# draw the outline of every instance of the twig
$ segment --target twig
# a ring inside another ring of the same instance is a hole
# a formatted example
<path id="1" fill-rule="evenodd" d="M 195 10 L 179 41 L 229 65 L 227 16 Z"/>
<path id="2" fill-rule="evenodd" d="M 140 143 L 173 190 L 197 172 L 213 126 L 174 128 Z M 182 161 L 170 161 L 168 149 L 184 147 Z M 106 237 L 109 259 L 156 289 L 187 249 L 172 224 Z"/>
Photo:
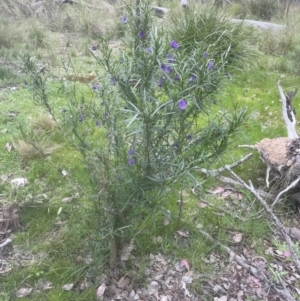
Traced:
<path id="1" fill-rule="evenodd" d="M 208 170 L 201 168 L 200 171 L 207 174 L 207 175 L 214 176 L 218 175 L 222 172 L 226 171 L 227 168 L 225 166 L 218 169 L 212 170 Z M 243 163 L 251 157 L 254 154 L 250 153 L 241 159 L 235 162 L 228 166 L 229 168 L 233 168 Z"/>
<path id="2" fill-rule="evenodd" d="M 236 261 L 239 265 L 246 269 L 250 274 L 259 279 L 262 281 L 267 282 L 269 286 L 273 286 L 276 293 L 280 295 L 284 300 L 291 301 L 296 301 L 292 296 L 288 290 L 286 289 L 285 285 L 282 285 L 284 289 L 285 290 L 281 290 L 275 287 L 265 274 L 261 271 L 252 266 L 245 261 L 247 260 L 238 255 L 234 252 L 228 247 L 217 241 L 211 236 L 208 233 L 201 229 L 199 229 L 200 233 L 212 242 L 217 244 L 218 245 L 229 254 L 232 259 Z"/>
<path id="3" fill-rule="evenodd" d="M 300 271 L 300 262 L 297 254 L 293 246 L 292 240 L 291 239 L 289 235 L 287 234 L 283 225 L 277 217 L 273 212 L 270 207 L 254 188 L 251 181 L 249 181 L 249 185 L 248 185 L 237 175 L 229 168 L 227 166 L 227 169 L 237 181 L 238 181 L 249 191 L 256 197 L 256 199 L 260 201 L 264 208 L 268 213 L 271 218 L 271 219 L 279 230 L 284 238 L 287 244 L 293 260 L 295 264 L 298 271 L 299 273 Z"/>
<path id="4" fill-rule="evenodd" d="M 178 222 L 180 222 L 182 216 L 182 212 L 183 198 L 183 191 L 181 187 L 180 194 L 179 207 Z"/>
<path id="5" fill-rule="evenodd" d="M 280 192 L 277 196 L 275 200 L 271 205 L 270 207 L 272 208 L 279 200 L 282 195 L 297 185 L 300 180 L 300 175 L 296 180 L 291 183 L 288 187 Z"/>
<path id="6" fill-rule="evenodd" d="M 12 242 L 12 239 L 8 238 L 4 241 L 4 242 L 0 244 L 0 248 L 1 248 Z"/>
<path id="7" fill-rule="evenodd" d="M 235 186 L 243 187 L 243 185 L 239 182 L 227 177 L 223 176 L 220 175 L 220 173 L 227 170 L 227 168 L 231 168 L 230 169 L 239 165 L 243 163 L 247 160 L 252 156 L 252 153 L 250 153 L 244 157 L 236 162 L 235 162 L 227 167 L 222 167 L 218 169 L 213 170 L 209 170 L 202 168 L 199 169 L 201 173 L 202 173 L 208 176 L 212 176 L 213 177 L 218 176 L 218 180 L 224 183 L 226 183 Z M 275 197 L 274 196 L 270 194 L 265 192 L 266 191 L 259 190 L 258 193 L 263 197 L 268 199 L 272 199 Z"/>
<path id="8" fill-rule="evenodd" d="M 298 136 L 295 129 L 296 120 L 294 115 L 291 111 L 292 121 L 289 119 L 287 111 L 287 100 L 279 81 L 278 82 L 277 84 L 281 99 L 282 105 L 282 113 L 283 117 L 286 127 L 288 134 L 288 138 L 294 139 L 298 137 Z"/>
<path id="9" fill-rule="evenodd" d="M 238 145 L 239 148 L 247 148 L 256 149 L 255 145 Z"/>

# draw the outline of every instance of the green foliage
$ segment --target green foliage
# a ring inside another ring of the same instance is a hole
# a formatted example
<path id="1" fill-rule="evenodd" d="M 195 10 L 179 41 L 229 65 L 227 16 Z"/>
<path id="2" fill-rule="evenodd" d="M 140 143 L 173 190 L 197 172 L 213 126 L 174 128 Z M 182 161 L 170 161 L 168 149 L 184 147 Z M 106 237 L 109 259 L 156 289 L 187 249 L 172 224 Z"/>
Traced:
<path id="1" fill-rule="evenodd" d="M 182 10 L 172 13 L 170 19 L 170 37 L 176 40 L 181 45 L 180 49 L 183 54 L 187 56 L 191 55 L 195 48 L 200 49 L 207 52 L 212 59 L 217 63 L 222 62 L 226 71 L 239 68 L 244 69 L 248 67 L 255 61 L 257 54 L 254 50 L 253 46 L 254 40 L 251 28 L 243 26 L 243 24 L 236 24 L 232 22 L 224 15 L 218 13 L 213 6 L 201 10 L 194 8 L 182 11 Z"/>
<path id="2" fill-rule="evenodd" d="M 210 108 L 216 104 L 215 96 L 222 81 L 226 80 L 225 71 L 228 66 L 240 67 L 245 60 L 239 46 L 241 26 L 232 27 L 228 32 L 226 43 L 218 42 L 224 39 L 216 36 L 225 28 L 224 20 L 214 26 L 216 20 L 211 12 L 201 23 L 208 27 L 204 37 L 211 46 L 200 41 L 198 31 L 189 32 L 189 28 L 185 31 L 190 39 L 174 39 L 183 34 L 179 23 L 177 28 L 173 25 L 171 33 L 166 35 L 163 30 L 153 24 L 150 2 L 146 1 L 137 7 L 127 6 L 122 20 L 127 29 L 121 52 L 113 56 L 108 39 L 102 39 L 101 56 L 95 58 L 104 72 L 98 79 L 99 83 L 89 93 L 77 85 L 70 90 L 65 85 L 63 91 L 68 98 L 68 104 L 63 108 L 59 118 L 48 94 L 46 78 L 37 72 L 35 61 L 29 56 L 24 56 L 24 63 L 34 89 L 35 101 L 45 107 L 55 122 L 60 119 L 59 126 L 74 145 L 82 154 L 94 191 L 95 210 L 99 217 L 98 231 L 103 239 L 108 239 L 111 249 L 111 264 L 115 264 L 117 251 L 127 229 L 151 217 L 155 226 L 159 213 L 171 218 L 173 214 L 167 204 L 171 196 L 176 196 L 178 189 L 198 183 L 195 174 L 195 168 L 203 165 L 207 166 L 214 162 L 226 149 L 230 138 L 237 133 L 239 128 L 245 122 L 246 112 L 240 109 L 223 110 L 217 114 Z M 193 25 L 199 21 L 199 15 L 186 14 Z M 182 211 L 179 207 L 179 218 Z"/>
<path id="3" fill-rule="evenodd" d="M 250 13 L 255 16 L 263 20 L 271 20 L 272 18 L 273 17 L 277 15 L 279 9 L 278 2 L 275 0 L 251 0 L 249 4 Z"/>

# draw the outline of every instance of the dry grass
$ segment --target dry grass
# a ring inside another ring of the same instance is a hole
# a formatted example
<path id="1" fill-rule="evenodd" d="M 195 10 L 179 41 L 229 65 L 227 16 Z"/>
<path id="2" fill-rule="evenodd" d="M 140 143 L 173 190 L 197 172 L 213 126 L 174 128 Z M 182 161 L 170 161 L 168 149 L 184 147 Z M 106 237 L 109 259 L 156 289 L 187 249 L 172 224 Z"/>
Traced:
<path id="1" fill-rule="evenodd" d="M 18 140 L 17 142 L 13 142 L 13 146 L 18 152 L 20 156 L 23 161 L 26 161 L 39 158 L 41 157 L 45 157 L 50 155 L 56 150 L 61 147 L 53 142 L 47 141 L 45 139 L 38 143 L 39 144 L 31 143 L 27 142 L 23 140 Z"/>
<path id="2" fill-rule="evenodd" d="M 56 123 L 51 115 L 47 114 L 43 115 L 42 115 L 34 119 L 33 118 L 32 125 L 33 129 L 37 130 L 39 132 L 51 132 L 55 131 L 58 127 L 57 123 Z"/>

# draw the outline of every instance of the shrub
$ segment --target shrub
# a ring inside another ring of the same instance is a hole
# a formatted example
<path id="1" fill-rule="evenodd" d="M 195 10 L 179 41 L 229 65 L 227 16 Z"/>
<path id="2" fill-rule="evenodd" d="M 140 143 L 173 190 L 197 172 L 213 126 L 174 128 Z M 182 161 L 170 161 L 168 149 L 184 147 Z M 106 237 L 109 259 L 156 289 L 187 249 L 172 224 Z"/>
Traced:
<path id="1" fill-rule="evenodd" d="M 103 240 L 107 240 L 110 248 L 110 264 L 115 265 L 118 252 L 122 242 L 128 241 L 137 235 L 131 228 L 150 219 L 156 223 L 161 215 L 174 219 L 176 211 L 180 220 L 182 201 L 177 211 L 170 202 L 178 198 L 179 191 L 192 185 L 198 185 L 197 170 L 200 166 L 208 166 L 214 163 L 226 149 L 231 137 L 238 132 L 246 117 L 245 109 L 232 108 L 230 112 L 217 108 L 216 94 L 221 83 L 226 80 L 225 69 L 230 66 L 242 66 L 243 54 L 234 55 L 234 50 L 238 48 L 238 36 L 232 36 L 232 41 L 222 48 L 215 40 L 214 47 L 209 47 L 190 36 L 189 47 L 185 48 L 187 41 L 179 39 L 182 28 L 173 26 L 171 33 L 164 32 L 162 28 L 154 25 L 150 8 L 150 1 L 141 1 L 138 7 L 126 6 L 121 22 L 127 30 L 119 51 L 112 49 L 110 41 L 103 38 L 100 46 L 101 56 L 94 56 L 101 69 L 98 81 L 88 90 L 81 86 L 69 87 L 65 83 L 62 89 L 68 101 L 59 113 L 49 98 L 46 79 L 36 72 L 35 61 L 29 56 L 23 58 L 37 96 L 35 101 L 45 107 L 58 123 L 64 134 L 81 153 L 95 192 L 93 199 L 97 216 L 97 235 Z M 214 22 L 207 19 L 208 27 Z M 189 13 L 188 17 L 192 19 L 194 15 Z M 216 25 L 211 34 L 215 35 Z"/>
<path id="2" fill-rule="evenodd" d="M 255 60 L 256 53 L 255 52 L 251 45 L 254 43 L 253 33 L 251 28 L 243 26 L 243 24 L 234 24 L 223 15 L 218 13 L 214 8 L 209 8 L 201 10 L 192 9 L 183 11 L 181 10 L 172 14 L 170 18 L 170 36 L 179 42 L 185 55 L 189 55 L 195 47 L 201 48 L 210 53 L 210 55 L 214 57 L 215 62 L 219 62 L 223 61 L 225 67 L 230 69 L 239 68 L 244 69 Z"/>
<path id="3" fill-rule="evenodd" d="M 263 20 L 270 20 L 275 16 L 277 15 L 279 8 L 278 2 L 275 0 L 251 0 L 249 4 L 250 13 L 255 16 Z"/>

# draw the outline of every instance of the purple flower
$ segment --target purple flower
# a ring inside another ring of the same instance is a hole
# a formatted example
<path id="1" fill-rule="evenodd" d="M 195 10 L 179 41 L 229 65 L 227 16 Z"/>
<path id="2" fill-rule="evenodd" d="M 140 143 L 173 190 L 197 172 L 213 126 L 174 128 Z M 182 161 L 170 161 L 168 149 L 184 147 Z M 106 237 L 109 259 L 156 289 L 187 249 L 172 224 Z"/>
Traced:
<path id="1" fill-rule="evenodd" d="M 148 53 L 152 53 L 153 52 L 151 47 L 148 47 L 144 50 Z"/>
<path id="2" fill-rule="evenodd" d="M 180 78 L 178 74 L 176 74 L 174 78 L 174 80 L 178 81 L 179 79 L 180 81 Z"/>
<path id="3" fill-rule="evenodd" d="M 81 112 L 79 115 L 79 122 L 82 122 L 84 117 L 83 118 L 83 114 Z"/>
<path id="4" fill-rule="evenodd" d="M 135 162 L 135 160 L 136 159 L 132 158 L 128 160 L 128 165 L 132 166 Z"/>
<path id="5" fill-rule="evenodd" d="M 173 147 L 178 148 L 179 146 L 178 142 L 174 142 L 172 145 Z"/>
<path id="6" fill-rule="evenodd" d="M 189 140 L 193 139 L 192 138 L 192 135 L 190 134 L 188 135 L 187 135 L 186 139 Z"/>
<path id="7" fill-rule="evenodd" d="M 131 148 L 128 152 L 128 155 L 132 156 L 134 154 L 134 150 L 132 149 Z"/>
<path id="8" fill-rule="evenodd" d="M 96 121 L 95 124 L 96 127 L 99 127 L 100 126 L 100 122 L 98 121 Z"/>
<path id="9" fill-rule="evenodd" d="M 110 84 L 115 86 L 116 84 L 115 78 L 113 77 L 111 77 L 110 80 Z"/>
<path id="10" fill-rule="evenodd" d="M 202 57 L 205 58 L 208 56 L 208 52 L 206 51 L 205 50 L 202 54 Z"/>
<path id="11" fill-rule="evenodd" d="M 178 103 L 180 111 L 181 110 L 185 110 L 187 106 L 187 101 L 183 99 L 180 99 Z"/>
<path id="12" fill-rule="evenodd" d="M 191 78 L 190 76 L 189 82 L 191 82 L 195 81 L 197 77 L 196 76 L 195 74 L 192 74 Z"/>
<path id="13" fill-rule="evenodd" d="M 170 46 L 174 49 L 178 49 L 179 45 L 178 44 L 175 40 L 173 40 L 170 42 Z"/>
<path id="14" fill-rule="evenodd" d="M 210 70 L 210 71 L 214 69 L 214 62 L 213 61 L 209 61 L 208 64 L 208 70 Z"/>
<path id="15" fill-rule="evenodd" d="M 67 110 L 64 108 L 62 108 L 62 113 L 66 113 Z"/>
<path id="16" fill-rule="evenodd" d="M 91 48 L 92 51 L 96 51 L 97 50 L 97 46 L 93 45 Z"/>
<path id="17" fill-rule="evenodd" d="M 140 39 L 144 39 L 145 38 L 145 34 L 144 31 L 140 31 L 139 33 L 139 37 Z"/>
<path id="18" fill-rule="evenodd" d="M 124 63 L 124 59 L 122 58 L 120 58 L 120 64 L 123 64 Z"/>
<path id="19" fill-rule="evenodd" d="M 100 89 L 100 85 L 93 85 L 92 88 L 94 91 L 99 91 Z"/>
<path id="20" fill-rule="evenodd" d="M 126 24 L 127 22 L 127 17 L 125 16 L 123 16 L 121 22 L 122 20 L 122 24 Z"/>
<path id="21" fill-rule="evenodd" d="M 159 87 L 162 87 L 163 81 L 164 80 L 163 77 L 158 78 L 158 81 L 157 82 Z"/>
<path id="22" fill-rule="evenodd" d="M 162 70 L 167 73 L 171 73 L 172 72 L 172 68 L 169 66 L 165 64 L 162 64 L 161 67 Z"/>
<path id="23" fill-rule="evenodd" d="M 175 60 L 172 54 L 170 52 L 169 54 L 168 52 L 167 57 L 169 63 L 174 63 L 175 61 Z"/>

